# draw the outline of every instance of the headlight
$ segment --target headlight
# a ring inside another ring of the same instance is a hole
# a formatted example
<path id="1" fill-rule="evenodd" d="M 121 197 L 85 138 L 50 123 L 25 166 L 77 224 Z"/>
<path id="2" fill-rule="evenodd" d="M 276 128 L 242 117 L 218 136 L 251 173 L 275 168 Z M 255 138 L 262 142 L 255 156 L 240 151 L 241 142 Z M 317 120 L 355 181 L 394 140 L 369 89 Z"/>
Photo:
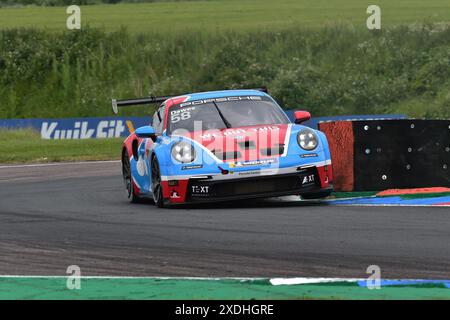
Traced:
<path id="1" fill-rule="evenodd" d="M 313 130 L 305 128 L 300 131 L 297 136 L 297 140 L 299 145 L 302 149 L 310 151 L 316 148 L 318 144 L 318 140 L 316 135 Z"/>
<path id="2" fill-rule="evenodd" d="M 181 163 L 189 163 L 194 161 L 196 157 L 196 153 L 194 147 L 190 143 L 183 141 L 182 141 L 173 145 L 172 149 L 171 150 L 172 157 L 177 161 Z"/>

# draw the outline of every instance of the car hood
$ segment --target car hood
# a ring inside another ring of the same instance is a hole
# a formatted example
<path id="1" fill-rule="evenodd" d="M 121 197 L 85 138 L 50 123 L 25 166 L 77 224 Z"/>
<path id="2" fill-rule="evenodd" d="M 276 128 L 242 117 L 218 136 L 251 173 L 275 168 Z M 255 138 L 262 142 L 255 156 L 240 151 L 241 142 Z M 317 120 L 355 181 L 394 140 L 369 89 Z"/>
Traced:
<path id="1" fill-rule="evenodd" d="M 185 132 L 182 136 L 192 139 L 215 155 L 219 159 L 226 162 L 235 161 L 246 161 L 279 157 L 286 153 L 289 141 L 289 136 L 292 124 L 280 124 L 278 125 L 264 125 L 240 127 L 217 130 L 207 130 L 191 132 Z"/>

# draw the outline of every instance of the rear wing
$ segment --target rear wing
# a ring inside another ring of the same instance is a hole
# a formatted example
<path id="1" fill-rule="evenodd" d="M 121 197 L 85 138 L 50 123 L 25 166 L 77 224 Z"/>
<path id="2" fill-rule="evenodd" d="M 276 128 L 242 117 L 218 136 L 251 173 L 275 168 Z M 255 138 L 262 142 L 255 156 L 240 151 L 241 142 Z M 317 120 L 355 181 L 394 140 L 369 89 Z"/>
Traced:
<path id="1" fill-rule="evenodd" d="M 166 97 L 149 97 L 133 99 L 126 99 L 120 100 L 112 99 L 112 107 L 114 114 L 118 114 L 118 108 L 121 107 L 149 104 L 158 104 L 162 103 L 168 99 L 169 99 L 173 96 L 168 96 Z"/>
<path id="2" fill-rule="evenodd" d="M 171 96 L 167 96 L 157 97 L 152 96 L 148 97 L 132 99 L 124 99 L 122 100 L 112 99 L 112 107 L 114 114 L 118 113 L 120 107 L 121 107 L 150 104 L 159 104 L 173 97 L 179 96 L 181 95 L 175 95 Z M 249 89 L 247 90 L 254 90 L 261 91 L 267 93 L 268 93 L 268 90 L 266 86 L 264 86 L 259 88 Z"/>

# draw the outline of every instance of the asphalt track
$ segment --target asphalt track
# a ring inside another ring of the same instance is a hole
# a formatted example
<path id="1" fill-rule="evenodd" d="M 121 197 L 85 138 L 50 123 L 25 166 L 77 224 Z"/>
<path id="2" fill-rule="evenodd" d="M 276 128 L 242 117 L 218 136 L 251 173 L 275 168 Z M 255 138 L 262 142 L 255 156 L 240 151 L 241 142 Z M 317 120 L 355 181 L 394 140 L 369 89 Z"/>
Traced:
<path id="1" fill-rule="evenodd" d="M 65 275 L 67 265 L 79 265 L 83 275 L 129 276 L 259 277 L 342 277 L 365 278 L 368 265 L 380 265 L 382 278 L 450 279 L 450 208 L 439 207 L 350 207 L 310 204 L 297 201 L 247 201 L 228 204 L 166 209 L 155 208 L 151 203 L 131 204 L 126 201 L 118 162 L 101 162 L 40 166 L 22 166 L 0 167 L 0 275 Z"/>

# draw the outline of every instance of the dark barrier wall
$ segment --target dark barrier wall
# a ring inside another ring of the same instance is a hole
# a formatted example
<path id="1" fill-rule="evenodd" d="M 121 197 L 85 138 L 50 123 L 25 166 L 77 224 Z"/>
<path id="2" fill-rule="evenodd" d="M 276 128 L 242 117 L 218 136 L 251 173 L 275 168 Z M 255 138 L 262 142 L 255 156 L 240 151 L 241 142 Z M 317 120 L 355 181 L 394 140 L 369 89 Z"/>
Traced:
<path id="1" fill-rule="evenodd" d="M 338 191 L 373 191 L 397 188 L 412 188 L 441 186 L 446 187 L 450 186 L 450 120 L 376 120 L 372 121 L 350 121 L 319 123 L 319 128 L 326 133 L 330 143 L 332 156 L 335 188 Z"/>

